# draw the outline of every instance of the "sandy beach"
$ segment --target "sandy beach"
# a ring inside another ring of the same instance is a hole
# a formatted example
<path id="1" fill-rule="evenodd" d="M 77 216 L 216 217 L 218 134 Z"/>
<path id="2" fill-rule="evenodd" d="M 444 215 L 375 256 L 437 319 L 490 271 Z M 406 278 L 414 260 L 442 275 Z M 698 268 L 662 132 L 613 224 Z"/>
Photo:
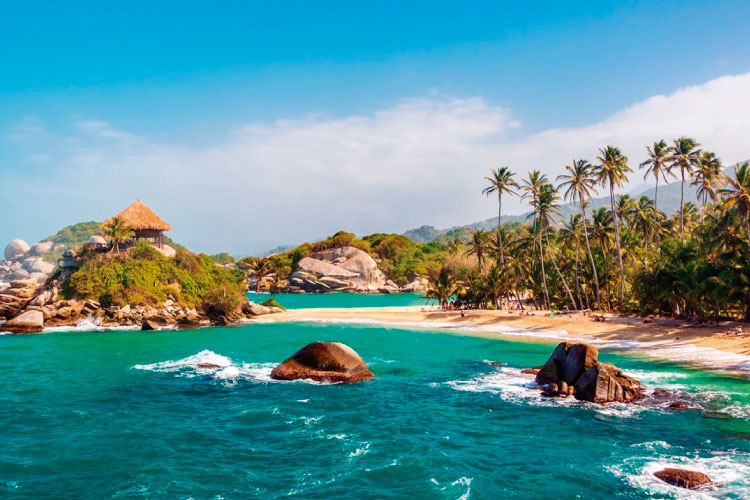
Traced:
<path id="1" fill-rule="evenodd" d="M 722 322 L 717 326 L 696 326 L 685 321 L 668 319 L 656 319 L 654 323 L 644 323 L 643 318 L 606 315 L 606 322 L 599 322 L 581 313 L 574 313 L 551 316 L 542 311 L 535 311 L 530 315 L 485 310 L 465 311 L 463 318 L 458 310 L 448 312 L 416 306 L 402 307 L 344 308 L 295 309 L 275 317 L 273 321 L 312 321 L 358 323 L 378 323 L 414 327 L 459 328 L 462 333 L 501 338 L 525 336 L 527 340 L 550 341 L 559 339 L 586 340 L 646 350 L 655 357 L 678 362 L 683 362 L 750 374 L 750 325 L 736 322 Z M 726 335 L 736 326 L 741 326 L 748 334 L 737 336 Z"/>

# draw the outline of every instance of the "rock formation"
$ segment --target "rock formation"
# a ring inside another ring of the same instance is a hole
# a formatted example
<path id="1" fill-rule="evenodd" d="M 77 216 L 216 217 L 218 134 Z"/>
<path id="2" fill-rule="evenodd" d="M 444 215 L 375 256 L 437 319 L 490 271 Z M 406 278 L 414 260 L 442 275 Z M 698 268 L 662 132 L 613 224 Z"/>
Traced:
<path id="1" fill-rule="evenodd" d="M 314 342 L 297 351 L 294 355 L 275 368 L 272 372 L 271 377 L 280 380 L 290 380 L 305 379 L 328 383 L 355 382 L 363 381 L 374 377 L 368 366 L 354 350 L 340 342 Z"/>
<path id="2" fill-rule="evenodd" d="M 7 331 L 13 333 L 40 333 L 43 329 L 44 317 L 42 312 L 38 310 L 29 310 L 8 321 L 0 327 L 3 331 Z"/>
<path id="3" fill-rule="evenodd" d="M 296 271 L 290 276 L 290 285 L 300 290 L 313 292 L 344 291 L 376 292 L 380 288 L 386 285 L 385 277 L 375 261 L 368 253 L 353 247 L 345 247 L 329 249 L 313 253 L 299 261 Z"/>
<path id="4" fill-rule="evenodd" d="M 24 241 L 19 239 L 15 239 L 9 243 L 6 247 L 4 251 L 4 256 L 6 261 L 11 261 L 26 254 L 30 249 L 29 245 Z"/>
<path id="5" fill-rule="evenodd" d="M 35 280 L 14 280 L 7 286 L 0 291 L 0 317 L 8 319 L 13 318 L 20 313 L 33 298 L 37 287 Z"/>
<path id="6" fill-rule="evenodd" d="M 663 481 L 674 486 L 689 489 L 693 489 L 712 482 L 711 478 L 705 474 L 699 472 L 682 469 L 672 468 L 667 468 L 665 469 L 654 473 L 654 476 Z"/>
<path id="7" fill-rule="evenodd" d="M 536 382 L 541 385 L 547 385 L 544 395 L 566 397 L 571 394 L 577 399 L 596 403 L 619 402 L 632 402 L 640 397 L 642 389 L 640 382 L 635 379 L 624 374 L 620 369 L 609 363 L 598 363 L 598 348 L 587 344 L 562 342 L 557 346 L 548 360 L 536 375 Z"/>

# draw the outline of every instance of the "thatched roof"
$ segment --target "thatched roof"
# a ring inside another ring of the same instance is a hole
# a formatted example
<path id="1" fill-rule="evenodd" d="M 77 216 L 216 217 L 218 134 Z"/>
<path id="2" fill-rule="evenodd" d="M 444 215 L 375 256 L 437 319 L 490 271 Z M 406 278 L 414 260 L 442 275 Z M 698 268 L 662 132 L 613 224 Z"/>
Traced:
<path id="1" fill-rule="evenodd" d="M 145 204 L 138 199 L 124 210 L 117 215 L 135 230 L 147 230 L 170 231 L 171 227 L 168 223 L 163 220 Z"/>

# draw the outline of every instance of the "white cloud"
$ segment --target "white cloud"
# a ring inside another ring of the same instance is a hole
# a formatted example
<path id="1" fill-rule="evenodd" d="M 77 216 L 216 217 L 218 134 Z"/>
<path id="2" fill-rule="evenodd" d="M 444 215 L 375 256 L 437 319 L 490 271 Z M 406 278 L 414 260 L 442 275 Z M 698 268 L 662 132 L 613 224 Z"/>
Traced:
<path id="1" fill-rule="evenodd" d="M 377 231 L 399 231 L 425 223 L 446 226 L 470 222 L 494 215 L 495 203 L 480 196 L 487 169 L 507 164 L 521 175 L 535 167 L 554 178 L 573 157 L 595 158 L 598 148 L 611 143 L 620 146 L 635 166 L 643 160 L 646 145 L 656 139 L 692 135 L 729 163 L 750 157 L 750 74 L 725 77 L 634 104 L 603 121 L 585 127 L 553 129 L 510 142 L 508 131 L 521 126 L 510 110 L 494 106 L 480 98 L 457 99 L 438 96 L 422 99 L 407 99 L 390 108 L 367 115 L 338 118 L 310 116 L 270 123 L 255 123 L 227 132 L 225 139 L 208 147 L 166 143 L 117 129 L 105 121 L 94 120 L 77 122 L 77 135 L 58 140 L 57 169 L 38 181 L 57 189 L 49 202 L 58 205 L 84 196 L 92 212 L 90 218 L 104 218 L 139 196 L 173 224 L 173 236 L 200 250 L 241 253 L 321 237 L 341 228 L 361 233 Z M 507 208 L 522 210 L 518 203 Z"/>

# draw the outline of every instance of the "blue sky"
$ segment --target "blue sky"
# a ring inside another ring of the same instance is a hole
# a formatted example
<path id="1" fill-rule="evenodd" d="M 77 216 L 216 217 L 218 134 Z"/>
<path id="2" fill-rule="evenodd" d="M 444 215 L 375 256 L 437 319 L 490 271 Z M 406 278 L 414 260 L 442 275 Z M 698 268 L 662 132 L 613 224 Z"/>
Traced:
<path id="1" fill-rule="evenodd" d="M 125 4 L 86 2 L 5 5 L 0 27 L 2 74 L 0 89 L 0 211 L 15 215 L 0 227 L 0 241 L 18 237 L 34 241 L 68 223 L 105 217 L 139 195 L 174 224 L 173 235 L 199 250 L 250 253 L 271 246 L 324 236 L 340 226 L 359 232 L 403 230 L 424 223 L 446 226 L 492 216 L 492 203 L 470 199 L 486 169 L 514 158 L 520 175 L 530 168 L 561 168 L 569 160 L 565 146 L 549 159 L 522 152 L 554 130 L 577 130 L 585 140 L 587 127 L 606 123 L 656 95 L 672 96 L 681 89 L 695 88 L 707 113 L 747 89 L 745 80 L 735 80 L 717 90 L 707 82 L 750 72 L 750 2 L 539 2 L 471 2 L 432 2 L 129 2 Z M 704 135 L 728 161 L 750 157 L 719 141 L 719 131 L 745 127 L 720 115 Z M 284 223 L 252 222 L 253 231 L 237 230 L 273 199 L 288 210 L 277 209 Z M 453 188 L 460 207 L 442 210 L 428 200 L 450 194 Z M 673 127 L 692 118 L 677 114 L 656 133 L 681 134 Z M 429 147 L 463 135 L 465 140 L 440 152 Z M 580 153 L 593 158 L 599 143 L 580 144 Z M 421 191 L 414 181 L 432 176 L 447 179 L 444 186 L 430 179 Z M 388 130 L 398 130 L 405 143 L 394 148 Z M 626 146 L 630 127 L 640 128 L 637 120 L 620 132 Z M 189 179 L 172 188 L 166 180 L 177 176 Z M 283 187 L 312 173 L 303 186 Z M 161 185 L 151 185 L 140 175 L 160 178 Z M 412 172 L 400 185 L 392 176 Z M 454 156 L 454 166 L 433 159 Z M 705 125 L 706 118 L 697 113 L 695 126 Z M 214 175 L 228 184 L 204 182 Z M 600 136 L 618 142 L 611 131 Z M 344 209 L 331 210 L 337 199 Z M 458 178 L 450 167 L 466 174 Z M 214 231 L 199 230 L 209 223 Z"/>

